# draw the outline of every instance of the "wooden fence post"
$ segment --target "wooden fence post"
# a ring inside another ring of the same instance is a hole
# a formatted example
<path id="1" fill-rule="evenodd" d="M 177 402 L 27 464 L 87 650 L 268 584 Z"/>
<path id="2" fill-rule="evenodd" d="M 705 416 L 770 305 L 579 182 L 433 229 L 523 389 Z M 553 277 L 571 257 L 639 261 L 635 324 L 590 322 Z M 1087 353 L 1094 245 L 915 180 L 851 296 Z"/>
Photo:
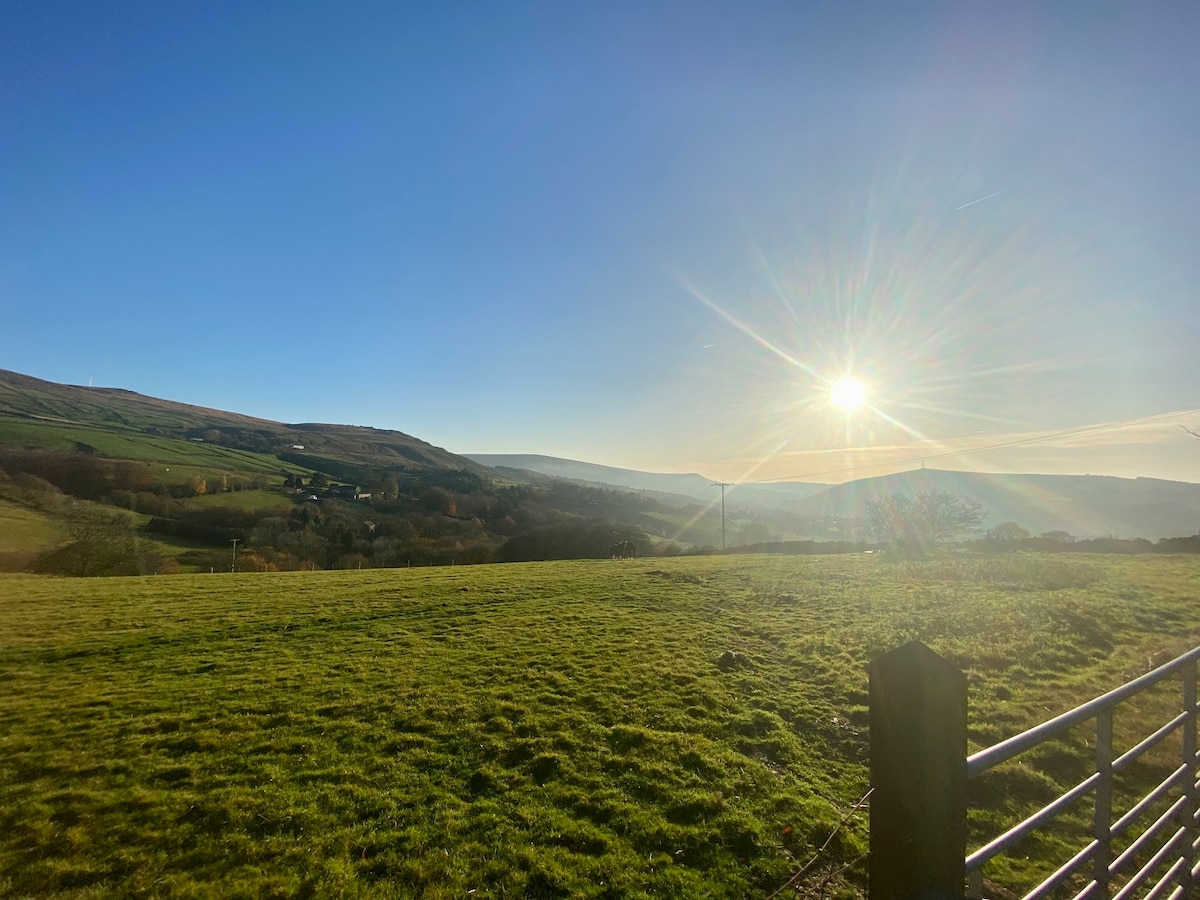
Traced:
<path id="1" fill-rule="evenodd" d="M 920 642 L 913 641 L 875 659 L 870 666 L 870 779 L 873 790 L 870 802 L 869 900 L 961 900 L 964 891 L 966 843 L 966 742 L 967 700 L 965 675 Z"/>

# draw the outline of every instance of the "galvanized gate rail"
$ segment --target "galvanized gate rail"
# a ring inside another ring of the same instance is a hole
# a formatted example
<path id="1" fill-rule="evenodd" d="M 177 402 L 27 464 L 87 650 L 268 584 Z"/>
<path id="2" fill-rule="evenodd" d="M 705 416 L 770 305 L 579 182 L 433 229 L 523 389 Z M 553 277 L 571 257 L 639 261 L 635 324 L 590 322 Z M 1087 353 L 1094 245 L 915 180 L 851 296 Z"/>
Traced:
<path id="1" fill-rule="evenodd" d="M 915 641 L 877 659 L 871 666 L 872 796 L 870 900 L 898 900 L 915 896 L 961 897 L 965 878 L 969 900 L 982 898 L 982 868 L 986 862 L 1019 843 L 1085 796 L 1093 795 L 1092 837 L 1077 853 L 1023 898 L 1047 898 L 1071 877 L 1082 874 L 1091 878 L 1074 900 L 1127 900 L 1131 898 L 1181 900 L 1200 895 L 1200 757 L 1197 752 L 1197 670 L 1200 646 L 1111 692 L 965 759 L 966 677 L 924 646 Z M 1054 801 L 973 852 L 965 856 L 966 782 L 1019 754 L 1094 718 L 1096 747 L 1093 773 Z M 1113 714 L 1118 705 L 1175 674 L 1180 675 L 1183 711 L 1117 757 L 1113 748 Z M 1113 778 L 1169 736 L 1182 729 L 1180 763 L 1170 775 L 1113 821 Z M 1167 800 L 1170 806 L 1139 833 L 1134 827 L 1154 808 Z M 1114 859 L 1113 841 L 1124 836 L 1132 840 Z M 1128 872 L 1136 860 L 1146 860 L 1135 872 Z"/>

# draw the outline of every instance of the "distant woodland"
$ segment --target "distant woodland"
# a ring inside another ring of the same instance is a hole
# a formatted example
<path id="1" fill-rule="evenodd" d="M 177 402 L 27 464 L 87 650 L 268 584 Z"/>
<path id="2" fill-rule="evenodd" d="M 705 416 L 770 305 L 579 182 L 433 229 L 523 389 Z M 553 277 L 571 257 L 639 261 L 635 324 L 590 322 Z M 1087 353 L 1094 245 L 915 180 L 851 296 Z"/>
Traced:
<path id="1" fill-rule="evenodd" d="M 644 526 L 627 521 L 659 507 L 656 501 L 633 494 L 553 481 L 543 485 L 489 483 L 472 471 L 435 470 L 405 475 L 384 472 L 362 484 L 339 484 L 323 473 L 192 476 L 183 481 L 157 480 L 145 462 L 105 459 L 87 453 L 0 450 L 0 498 L 53 516 L 64 523 L 66 541 L 60 548 L 34 555 L 8 554 L 4 567 L 74 575 L 126 574 L 204 569 L 258 571 L 455 564 L 606 556 L 612 543 L 629 539 L 648 550 L 652 543 Z M 168 557 L 151 545 L 163 542 L 188 548 Z M 659 540 L 658 552 L 680 552 L 676 544 Z"/>

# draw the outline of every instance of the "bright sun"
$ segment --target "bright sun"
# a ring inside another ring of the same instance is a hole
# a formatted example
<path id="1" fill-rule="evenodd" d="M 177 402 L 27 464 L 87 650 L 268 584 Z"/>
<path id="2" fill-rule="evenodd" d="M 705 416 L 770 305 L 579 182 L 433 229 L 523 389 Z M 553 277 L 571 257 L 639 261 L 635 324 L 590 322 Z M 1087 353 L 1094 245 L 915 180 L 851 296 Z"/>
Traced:
<path id="1" fill-rule="evenodd" d="M 832 405 L 847 412 L 851 412 L 862 407 L 866 401 L 867 395 L 867 385 L 861 380 L 852 376 L 846 376 L 835 382 L 832 386 L 829 399 Z"/>

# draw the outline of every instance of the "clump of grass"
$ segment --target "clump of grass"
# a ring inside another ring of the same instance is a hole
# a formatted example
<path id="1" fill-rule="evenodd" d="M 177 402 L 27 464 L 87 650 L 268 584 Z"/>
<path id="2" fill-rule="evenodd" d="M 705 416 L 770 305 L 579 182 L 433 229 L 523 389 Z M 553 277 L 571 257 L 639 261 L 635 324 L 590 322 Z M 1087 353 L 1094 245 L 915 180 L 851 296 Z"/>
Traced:
<path id="1" fill-rule="evenodd" d="M 1075 559 L 1027 554 L 982 558 L 951 558 L 925 563 L 903 562 L 906 576 L 918 580 L 934 580 L 944 582 L 994 586 L 1001 590 L 1035 592 L 1088 588 L 1099 581 L 1103 575 L 1096 567 Z"/>

